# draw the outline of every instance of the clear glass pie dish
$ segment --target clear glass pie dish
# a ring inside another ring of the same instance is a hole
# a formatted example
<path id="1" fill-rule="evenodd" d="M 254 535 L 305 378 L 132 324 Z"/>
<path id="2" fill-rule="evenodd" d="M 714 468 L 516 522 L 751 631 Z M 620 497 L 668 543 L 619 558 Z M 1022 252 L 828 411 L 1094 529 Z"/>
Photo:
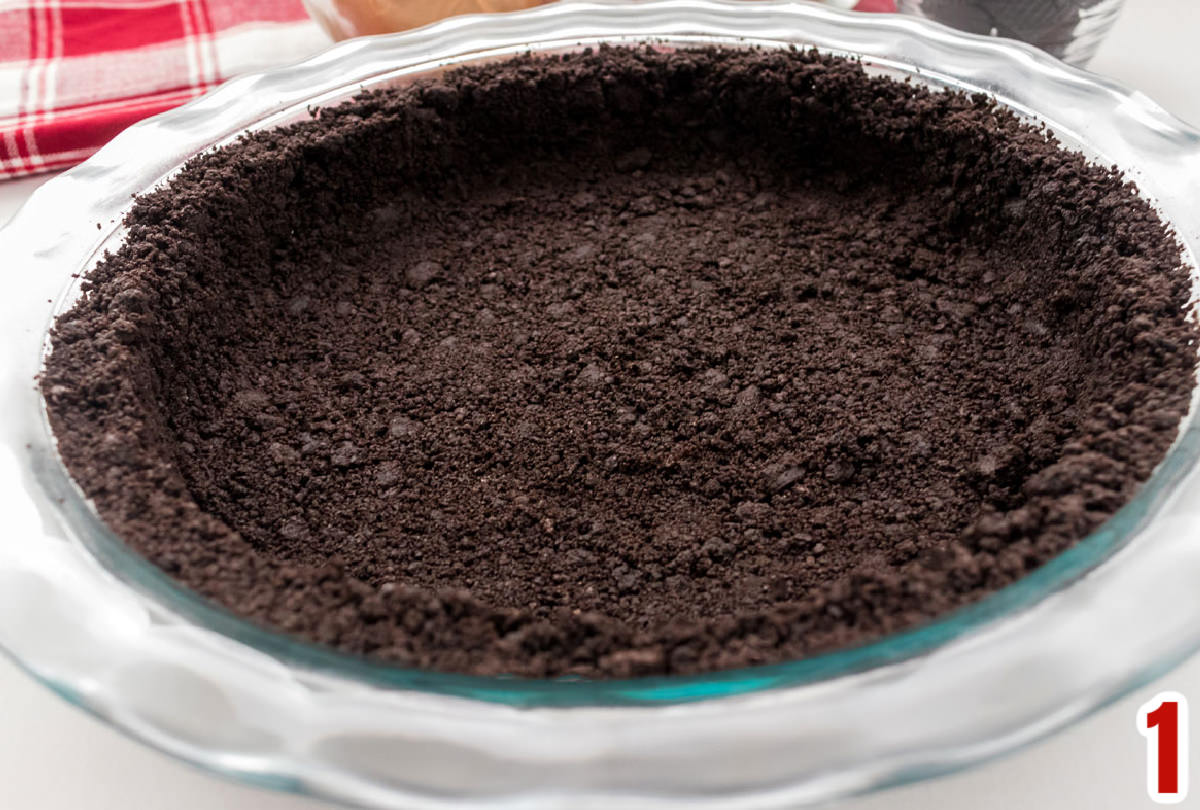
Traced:
<path id="1" fill-rule="evenodd" d="M 0 236 L 11 287 L 0 305 L 7 349 L 0 358 L 0 493 L 8 528 L 0 538 L 0 646 L 49 687 L 139 739 L 198 765 L 258 784 L 370 806 L 796 806 L 946 772 L 1018 747 L 1074 720 L 1178 662 L 1200 646 L 1197 543 L 1200 440 L 1193 407 L 1170 453 L 1138 496 L 1098 531 L 1023 581 L 941 621 L 858 648 L 784 664 L 703 676 L 589 682 L 467 677 L 406 670 L 354 658 L 257 628 L 197 598 L 130 551 L 100 522 L 59 461 L 35 384 L 52 318 L 78 295 L 78 276 L 123 239 L 121 220 L 134 195 L 159 184 L 193 154 L 253 130 L 304 119 L 311 107 L 457 65 L 522 53 L 578 49 L 601 42 L 816 48 L 860 57 L 869 70 L 930 85 L 984 93 L 1053 130 L 1065 145 L 1125 170 L 1175 228 L 1193 266 L 1200 228 L 1200 136 L 1143 98 L 1016 43 L 969 36 L 912 18 L 850 14 L 803 3 L 654 0 L 647 2 L 571 2 L 505 16 L 457 18 L 407 34 L 349 41 L 299 65 L 235 80 L 191 104 L 132 127 L 83 165 L 44 185 Z"/>

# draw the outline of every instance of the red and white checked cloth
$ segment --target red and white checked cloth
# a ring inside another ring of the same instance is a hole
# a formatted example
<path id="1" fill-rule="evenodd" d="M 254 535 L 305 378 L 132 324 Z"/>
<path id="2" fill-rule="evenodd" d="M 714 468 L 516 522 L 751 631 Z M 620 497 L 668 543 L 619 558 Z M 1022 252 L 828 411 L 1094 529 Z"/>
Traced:
<path id="1" fill-rule="evenodd" d="M 185 102 L 236 74 L 295 61 L 327 45 L 329 40 L 307 16 L 300 0 L 0 0 L 0 179 L 63 168 L 82 161 L 129 124 Z M 827 0 L 830 4 L 870 11 L 892 11 L 894 0 Z"/>
<path id="2" fill-rule="evenodd" d="M 294 61 L 329 44 L 329 39 L 307 16 L 300 0 L 0 0 L 0 179 L 63 168 L 83 160 L 129 124 L 192 99 L 235 74 Z"/>

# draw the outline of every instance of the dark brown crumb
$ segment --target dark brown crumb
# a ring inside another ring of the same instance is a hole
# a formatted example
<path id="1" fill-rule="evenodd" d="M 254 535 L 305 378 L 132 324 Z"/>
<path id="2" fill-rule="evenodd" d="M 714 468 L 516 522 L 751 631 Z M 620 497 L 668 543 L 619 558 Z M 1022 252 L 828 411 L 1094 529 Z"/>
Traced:
<path id="1" fill-rule="evenodd" d="M 264 626 L 406 666 L 484 674 L 609 677 L 702 672 L 798 658 L 913 627 L 1013 582 L 1089 533 L 1131 497 L 1173 441 L 1193 384 L 1195 329 L 1184 319 L 1190 284 L 1176 240 L 1118 173 L 1090 165 L 981 97 L 935 93 L 865 74 L 856 63 L 812 53 L 606 50 L 559 59 L 523 59 L 448 73 L 442 81 L 375 93 L 194 160 L 171 183 L 137 202 L 126 243 L 84 280 L 85 297 L 57 322 L 43 385 L 65 463 L 117 534 L 188 587 Z"/>

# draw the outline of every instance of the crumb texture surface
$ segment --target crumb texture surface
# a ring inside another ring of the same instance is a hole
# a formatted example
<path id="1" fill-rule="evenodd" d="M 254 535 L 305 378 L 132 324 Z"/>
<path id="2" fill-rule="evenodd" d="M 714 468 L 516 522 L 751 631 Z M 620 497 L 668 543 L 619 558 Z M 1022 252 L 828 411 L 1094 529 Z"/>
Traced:
<path id="1" fill-rule="evenodd" d="M 1134 189 L 1113 172 L 1090 165 L 982 98 L 928 91 L 865 74 L 855 63 L 810 53 L 609 50 L 456 70 L 437 80 L 368 94 L 305 121 L 200 157 L 132 210 L 127 241 L 86 278 L 82 300 L 58 320 L 42 385 L 65 463 L 117 535 L 187 587 L 262 626 L 408 667 L 481 674 L 612 677 L 703 672 L 797 659 L 917 626 L 1015 581 L 1094 530 L 1136 492 L 1173 440 L 1193 387 L 1195 331 L 1184 317 L 1191 284 L 1176 241 Z"/>

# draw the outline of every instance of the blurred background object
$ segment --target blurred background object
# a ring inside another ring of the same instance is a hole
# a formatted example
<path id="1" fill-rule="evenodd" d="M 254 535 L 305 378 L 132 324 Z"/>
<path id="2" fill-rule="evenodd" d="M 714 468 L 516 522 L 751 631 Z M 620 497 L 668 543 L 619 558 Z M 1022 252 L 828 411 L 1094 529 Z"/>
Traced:
<path id="1" fill-rule="evenodd" d="M 462 14 L 512 11 L 544 4 L 551 0 L 303 0 L 310 14 L 336 40 L 356 36 L 395 32 L 424 25 L 444 18 Z M 895 0 L 825 0 L 831 5 L 863 11 L 886 12 L 895 11 Z"/>
<path id="2" fill-rule="evenodd" d="M 971 33 L 1014 38 L 1031 43 L 1072 64 L 1083 65 L 1091 59 L 1119 13 L 1123 0 L 898 0 L 899 11 L 928 18 Z"/>
<path id="3" fill-rule="evenodd" d="M 338 40 L 358 36 L 395 32 L 425 25 L 447 17 L 471 13 L 508 12 L 540 5 L 549 0 L 303 0 L 311 15 L 333 37 Z"/>

